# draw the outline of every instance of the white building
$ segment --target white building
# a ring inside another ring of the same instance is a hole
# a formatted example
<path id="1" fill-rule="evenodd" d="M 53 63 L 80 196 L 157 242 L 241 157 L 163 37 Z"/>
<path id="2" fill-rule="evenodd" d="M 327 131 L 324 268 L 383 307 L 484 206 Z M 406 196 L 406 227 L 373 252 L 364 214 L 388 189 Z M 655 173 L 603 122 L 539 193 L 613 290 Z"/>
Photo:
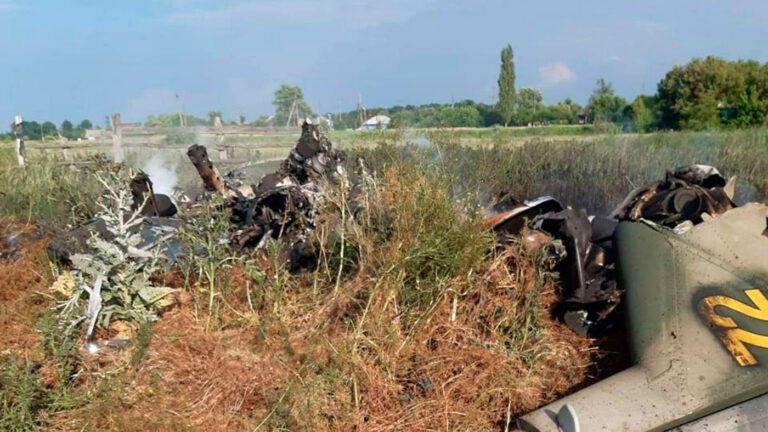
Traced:
<path id="1" fill-rule="evenodd" d="M 390 117 L 383 115 L 377 115 L 367 120 L 358 130 L 367 130 L 384 129 L 388 129 L 391 122 Z"/>

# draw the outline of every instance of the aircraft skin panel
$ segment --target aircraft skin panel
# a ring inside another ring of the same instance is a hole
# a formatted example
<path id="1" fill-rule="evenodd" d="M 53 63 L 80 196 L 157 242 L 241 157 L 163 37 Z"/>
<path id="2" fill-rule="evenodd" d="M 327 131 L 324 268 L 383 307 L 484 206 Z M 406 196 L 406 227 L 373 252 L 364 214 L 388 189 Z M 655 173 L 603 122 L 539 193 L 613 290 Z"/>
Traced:
<path id="1" fill-rule="evenodd" d="M 697 225 L 684 234 L 677 234 L 668 229 L 644 222 L 622 222 L 617 229 L 615 238 L 621 282 L 625 290 L 629 333 L 635 366 L 523 417 L 520 422 L 521 429 L 528 431 L 558 431 L 554 415 L 567 403 L 576 411 L 582 431 L 663 431 L 697 419 L 768 392 L 768 237 L 763 235 L 768 219 L 768 206 L 754 204 L 735 209 Z"/>
<path id="2" fill-rule="evenodd" d="M 764 432 L 768 431 L 768 395 L 764 395 L 759 397 L 713 414 L 698 420 L 670 430 L 669 432 Z"/>

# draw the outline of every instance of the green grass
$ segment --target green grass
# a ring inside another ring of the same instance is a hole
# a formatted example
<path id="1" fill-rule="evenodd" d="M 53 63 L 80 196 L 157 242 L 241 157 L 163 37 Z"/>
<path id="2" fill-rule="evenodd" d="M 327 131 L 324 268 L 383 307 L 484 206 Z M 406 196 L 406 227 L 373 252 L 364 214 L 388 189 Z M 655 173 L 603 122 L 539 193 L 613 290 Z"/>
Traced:
<path id="1" fill-rule="evenodd" d="M 18 220 L 27 220 L 57 226 L 82 221 L 93 215 L 100 192 L 100 187 L 90 173 L 85 170 L 74 171 L 66 166 L 59 164 L 60 160 L 49 157 L 29 158 L 26 167 L 18 167 L 12 149 L 0 147 L 0 210 L 3 216 L 9 216 Z"/>
<path id="2" fill-rule="evenodd" d="M 0 355 L 0 430 L 6 431 L 21 432 L 44 430 L 46 424 L 54 413 L 64 410 L 72 409 L 82 404 L 86 395 L 75 389 L 75 379 L 79 364 L 78 350 L 79 342 L 76 329 L 66 325 L 53 310 L 48 310 L 38 324 L 38 331 L 42 336 L 40 343 L 43 355 L 42 364 L 25 359 L 16 358 L 12 355 Z M 40 373 L 41 367 L 48 366 L 52 372 L 51 381 L 44 383 Z"/>
<path id="3" fill-rule="evenodd" d="M 584 207 L 594 212 L 606 212 L 634 187 L 664 177 L 665 170 L 692 163 L 710 164 L 720 169 L 725 176 L 738 176 L 737 200 L 766 200 L 768 193 L 768 129 L 704 132 L 663 132 L 647 134 L 598 134 L 592 126 L 550 126 L 539 128 L 452 129 L 361 131 L 334 131 L 328 135 L 336 147 L 364 155 L 371 166 L 381 168 L 393 160 L 409 158 L 424 167 L 438 165 L 454 182 L 453 188 L 457 195 L 479 193 L 481 199 L 504 192 L 523 198 L 552 195 L 575 207 Z M 16 167 L 11 144 L 0 146 L 0 213 L 22 220 L 30 220 L 56 225 L 80 221 L 92 214 L 99 189 L 87 169 L 73 170 L 58 163 L 60 159 L 30 151 L 30 161 L 25 169 Z M 199 192 L 199 179 L 183 154 L 177 150 L 169 153 L 167 159 L 175 164 L 180 186 Z M 258 158 L 284 157 L 298 137 L 291 135 L 264 136 L 273 142 L 259 151 Z M 139 152 L 128 154 L 128 163 L 138 166 L 152 155 Z M 265 170 L 256 167 L 245 170 L 248 180 L 256 183 Z M 235 158 L 250 158 L 255 156 L 245 150 L 236 150 Z M 231 167 L 222 165 L 221 169 L 224 173 Z"/>
<path id="4" fill-rule="evenodd" d="M 494 196 L 507 193 L 522 199 L 551 195 L 576 208 L 584 208 L 596 213 L 606 213 L 634 188 L 650 181 L 663 179 L 666 171 L 688 164 L 706 164 L 716 166 L 726 177 L 737 176 L 737 202 L 764 201 L 768 196 L 768 129 L 719 132 L 668 132 L 638 135 L 597 135 L 584 140 L 578 137 L 556 140 L 537 138 L 515 143 L 505 142 L 466 146 L 463 139 L 450 130 L 434 131 L 426 137 L 432 145 L 410 146 L 384 145 L 374 148 L 359 148 L 359 152 L 373 169 L 380 171 L 397 160 L 410 159 L 425 168 L 436 167 L 451 177 L 455 198 L 476 195 L 482 203 Z"/>
<path id="5" fill-rule="evenodd" d="M 38 417 L 39 412 L 45 407 L 44 395 L 45 389 L 40 378 L 35 372 L 32 363 L 25 363 L 19 364 L 9 357 L 2 357 L 0 361 L 0 430 L 12 432 L 23 432 L 40 430 L 41 426 Z"/>

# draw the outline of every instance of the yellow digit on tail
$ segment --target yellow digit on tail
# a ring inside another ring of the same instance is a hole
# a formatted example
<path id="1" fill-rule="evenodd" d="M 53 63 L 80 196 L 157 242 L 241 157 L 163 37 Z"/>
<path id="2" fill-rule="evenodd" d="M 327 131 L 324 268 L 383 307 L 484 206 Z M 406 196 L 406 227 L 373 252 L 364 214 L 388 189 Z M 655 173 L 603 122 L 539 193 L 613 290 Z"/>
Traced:
<path id="1" fill-rule="evenodd" d="M 699 304 L 699 311 L 712 325 L 727 329 L 722 334 L 721 339 L 727 349 L 741 366 L 748 366 L 757 364 L 756 360 L 745 344 L 768 349 L 768 336 L 758 334 L 741 329 L 732 318 L 720 316 L 716 311 L 716 307 L 721 306 L 732 310 L 748 317 L 768 322 L 768 299 L 758 288 L 744 291 L 748 298 L 754 303 L 754 307 L 729 297 L 718 295 L 704 298 Z"/>

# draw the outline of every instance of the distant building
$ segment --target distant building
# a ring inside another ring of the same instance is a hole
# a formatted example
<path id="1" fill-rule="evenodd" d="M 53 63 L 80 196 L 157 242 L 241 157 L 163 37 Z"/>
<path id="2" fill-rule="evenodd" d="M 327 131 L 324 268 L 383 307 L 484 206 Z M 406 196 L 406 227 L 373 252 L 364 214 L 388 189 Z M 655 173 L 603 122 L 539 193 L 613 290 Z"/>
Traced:
<path id="1" fill-rule="evenodd" d="M 85 132 L 85 138 L 90 141 L 93 141 L 97 139 L 107 138 L 112 135 L 107 134 L 104 130 L 98 129 L 86 129 Z"/>
<path id="2" fill-rule="evenodd" d="M 586 108 L 582 108 L 577 114 L 576 120 L 577 119 L 577 124 L 587 124 L 589 120 L 589 113 L 587 109 Z"/>
<path id="3" fill-rule="evenodd" d="M 383 115 L 377 115 L 370 118 L 357 129 L 360 130 L 367 130 L 384 129 L 388 129 L 390 125 L 391 121 L 390 117 Z"/>

